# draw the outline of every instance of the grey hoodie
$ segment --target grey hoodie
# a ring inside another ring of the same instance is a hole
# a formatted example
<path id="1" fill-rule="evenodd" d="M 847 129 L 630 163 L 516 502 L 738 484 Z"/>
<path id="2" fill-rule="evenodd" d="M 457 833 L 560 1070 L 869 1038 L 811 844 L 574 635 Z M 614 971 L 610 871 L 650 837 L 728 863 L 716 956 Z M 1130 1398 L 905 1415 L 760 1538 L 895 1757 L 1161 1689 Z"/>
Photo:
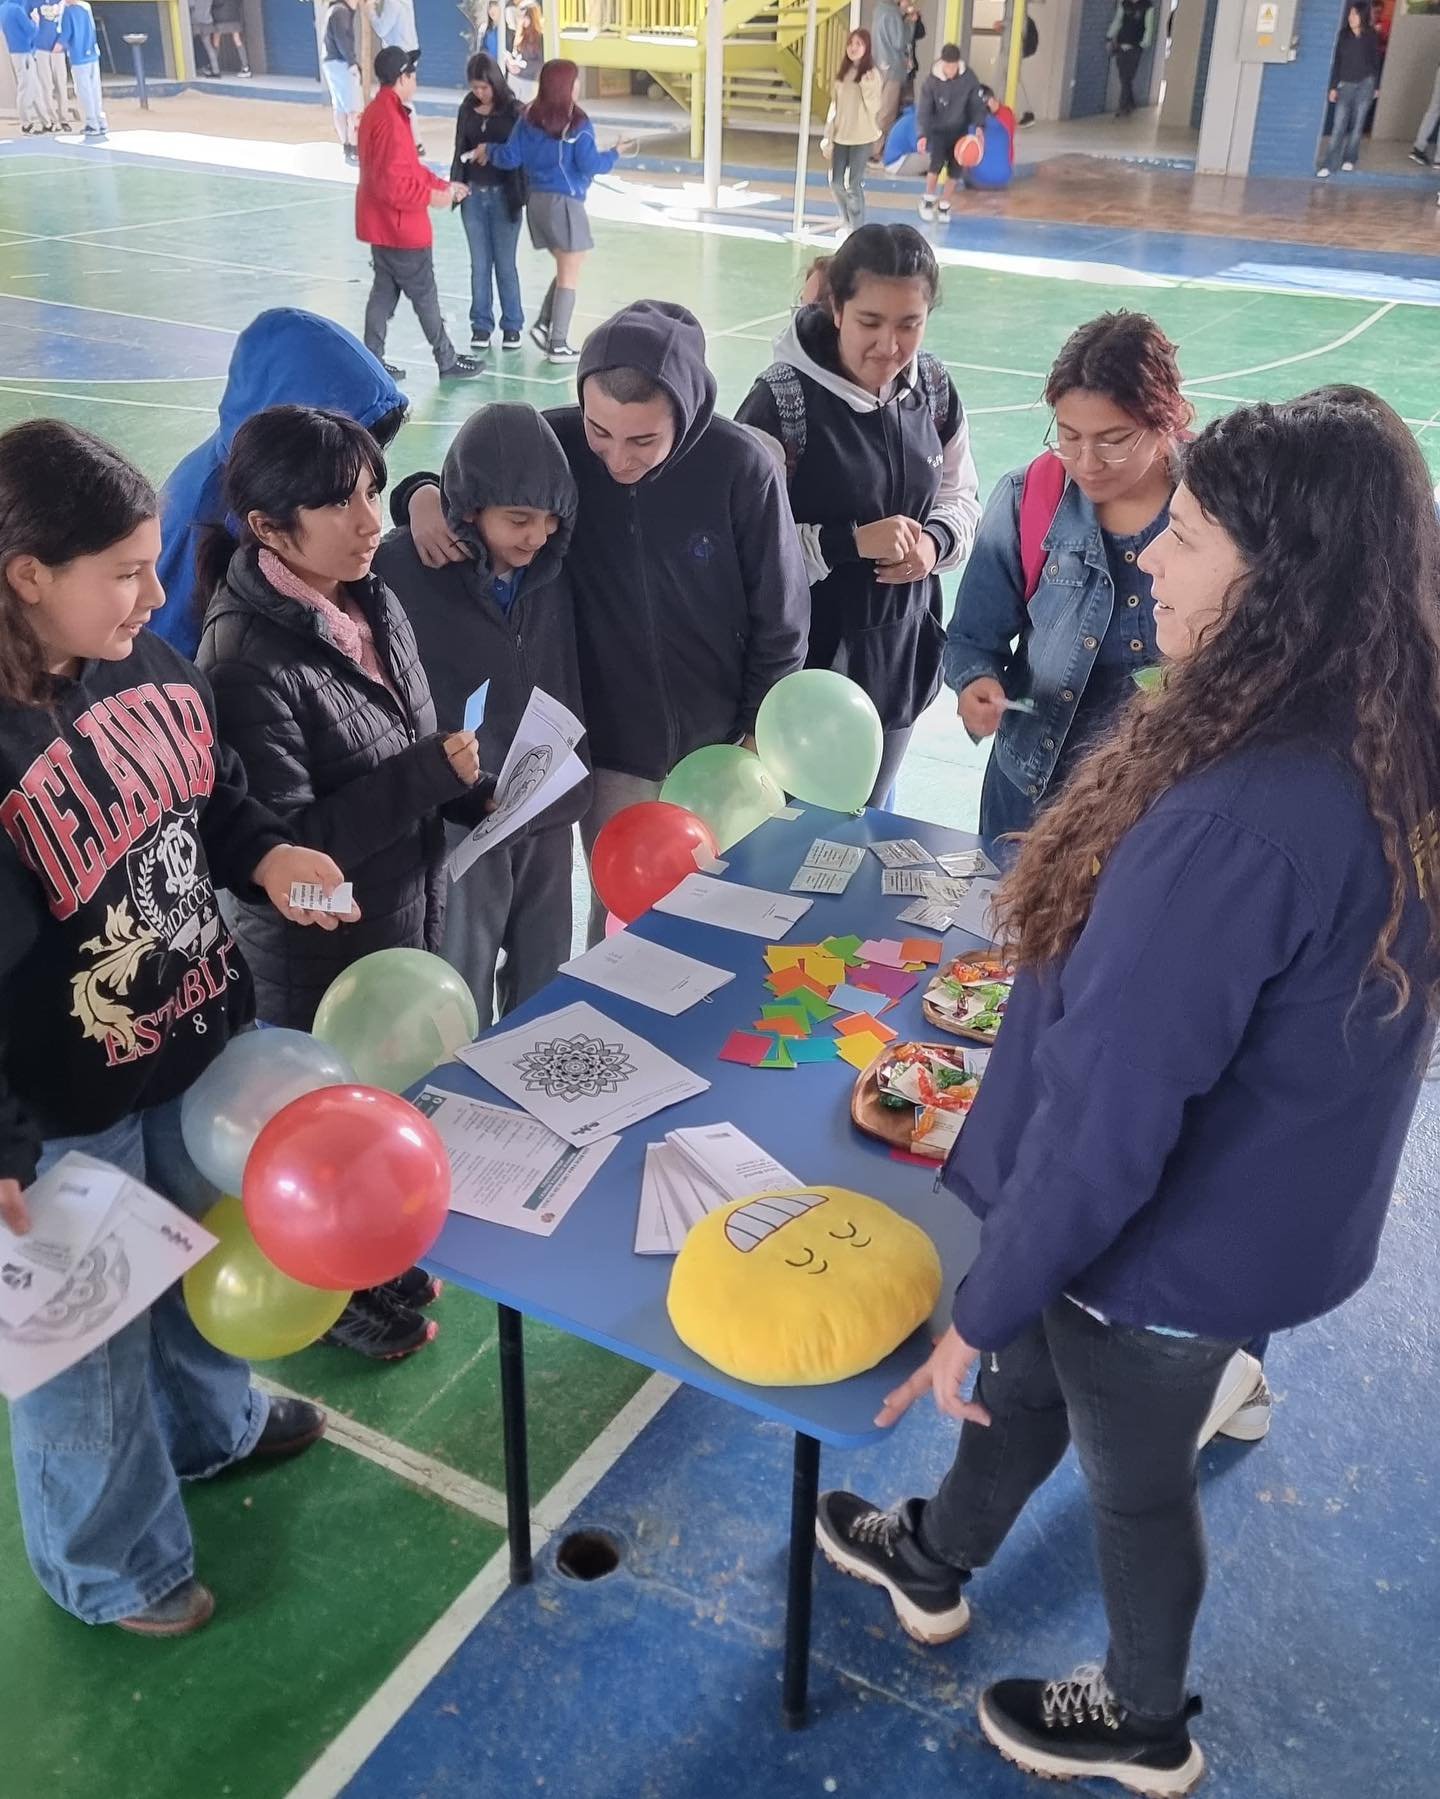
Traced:
<path id="1" fill-rule="evenodd" d="M 487 678 L 490 682 L 485 718 L 477 734 L 482 768 L 499 770 L 533 688 L 539 686 L 584 719 L 571 588 L 564 565 L 576 516 L 576 486 L 563 451 L 544 417 L 523 403 L 494 403 L 471 416 L 458 430 L 442 467 L 441 490 L 448 524 L 475 559 L 432 571 L 421 562 L 407 528 L 390 533 L 378 552 L 375 568 L 399 600 L 412 624 L 442 732 L 461 728 L 467 698 Z M 508 613 L 497 602 L 489 554 L 470 518 L 485 507 L 506 505 L 531 507 L 556 513 L 561 523 L 526 571 Z M 589 779 L 571 789 L 527 828 L 531 831 L 574 823 L 589 808 Z M 589 762 L 588 740 L 582 737 L 577 752 Z"/>

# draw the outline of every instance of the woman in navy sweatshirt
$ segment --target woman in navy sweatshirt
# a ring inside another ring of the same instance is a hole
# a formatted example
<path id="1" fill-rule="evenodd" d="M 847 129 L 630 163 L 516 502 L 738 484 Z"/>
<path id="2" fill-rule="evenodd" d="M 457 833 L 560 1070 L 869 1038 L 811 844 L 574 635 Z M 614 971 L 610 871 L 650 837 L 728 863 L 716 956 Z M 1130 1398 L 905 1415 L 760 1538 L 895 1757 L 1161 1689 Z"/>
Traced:
<path id="1" fill-rule="evenodd" d="M 1092 1506 L 1111 1645 L 1105 1664 L 1056 1681 L 1004 1680 L 981 1695 L 980 1726 L 1005 1754 L 1036 1773 L 1108 1777 L 1144 1794 L 1188 1793 L 1204 1767 L 1189 1734 L 1188 1654 L 1206 1571 L 1195 1475 L 1197 1440 L 1226 1362 L 1247 1338 L 1314 1319 L 1350 1297 L 1371 1273 L 1440 998 L 1440 530 L 1423 457 L 1399 417 L 1369 392 L 1330 388 L 1278 408 L 1249 406 L 1208 427 L 1187 450 L 1167 529 L 1141 557 L 1154 585 L 1159 647 L 1174 664 L 1162 691 L 1136 705 L 1028 834 L 1004 893 L 1004 928 L 1021 967 L 1005 1029 L 944 1181 L 982 1220 L 979 1252 L 954 1301 L 953 1325 L 922 1370 L 888 1398 L 879 1422 L 890 1423 L 926 1390 L 962 1427 L 955 1464 L 936 1497 L 883 1512 L 851 1493 L 821 1498 L 819 1537 L 836 1565 L 886 1588 L 906 1628 L 928 1643 L 958 1637 L 969 1620 L 962 1585 L 992 1558 L 1073 1437 Z"/>

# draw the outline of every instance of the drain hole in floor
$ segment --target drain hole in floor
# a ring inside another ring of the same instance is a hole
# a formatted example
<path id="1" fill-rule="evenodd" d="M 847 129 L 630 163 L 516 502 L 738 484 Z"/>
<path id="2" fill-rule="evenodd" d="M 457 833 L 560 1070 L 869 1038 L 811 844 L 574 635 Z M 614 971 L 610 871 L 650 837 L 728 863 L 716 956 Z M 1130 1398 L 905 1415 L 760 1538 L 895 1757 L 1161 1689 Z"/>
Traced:
<path id="1" fill-rule="evenodd" d="M 557 1552 L 556 1565 L 559 1573 L 568 1578 L 584 1582 L 593 1582 L 604 1578 L 617 1570 L 621 1559 L 620 1548 L 616 1540 L 603 1531 L 587 1530 L 570 1534 L 563 1539 Z"/>

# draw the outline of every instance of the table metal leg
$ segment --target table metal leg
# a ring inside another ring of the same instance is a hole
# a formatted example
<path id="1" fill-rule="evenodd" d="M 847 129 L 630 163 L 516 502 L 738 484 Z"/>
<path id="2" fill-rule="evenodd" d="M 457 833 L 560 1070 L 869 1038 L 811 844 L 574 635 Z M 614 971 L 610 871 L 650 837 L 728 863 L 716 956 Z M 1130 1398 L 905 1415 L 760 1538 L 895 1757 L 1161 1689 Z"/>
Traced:
<path id="1" fill-rule="evenodd" d="M 528 1584 L 533 1574 L 531 1543 L 525 1376 L 524 1371 L 523 1318 L 520 1312 L 502 1304 L 497 1306 L 510 1573 L 511 1584 Z"/>
<path id="2" fill-rule="evenodd" d="M 783 1721 L 787 1728 L 801 1729 L 806 1721 L 816 1509 L 819 1485 L 820 1445 L 817 1440 L 797 1431 L 794 1450 L 782 1703 Z"/>

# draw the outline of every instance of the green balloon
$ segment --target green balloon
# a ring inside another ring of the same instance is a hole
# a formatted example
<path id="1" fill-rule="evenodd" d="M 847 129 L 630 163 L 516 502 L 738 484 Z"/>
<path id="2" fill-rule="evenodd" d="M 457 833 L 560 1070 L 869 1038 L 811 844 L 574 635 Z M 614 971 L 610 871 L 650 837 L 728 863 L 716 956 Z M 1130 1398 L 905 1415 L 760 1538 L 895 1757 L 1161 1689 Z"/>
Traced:
<path id="1" fill-rule="evenodd" d="M 708 825 L 723 853 L 784 806 L 784 795 L 755 754 L 735 744 L 708 745 L 690 753 L 672 770 L 661 789 L 659 799 L 685 808 Z"/>
<path id="2" fill-rule="evenodd" d="M 867 804 L 880 768 L 884 734 L 879 716 L 868 694 L 857 683 L 831 669 L 804 669 L 786 676 L 769 691 L 760 707 L 756 727 L 757 749 L 766 769 L 787 793 L 804 801 L 841 812 L 857 812 Z"/>
<path id="3" fill-rule="evenodd" d="M 396 948 L 375 952 L 356 961 L 332 982 L 316 1013 L 311 1034 L 340 1052 L 350 1064 L 359 1083 L 400 1094 L 478 1036 L 479 1020 L 475 1001 L 463 978 L 442 958 L 420 950 Z"/>
<path id="4" fill-rule="evenodd" d="M 348 1293 L 309 1287 L 281 1272 L 256 1245 L 239 1198 L 227 1196 L 218 1200 L 200 1222 L 219 1239 L 217 1245 L 184 1275 L 182 1285 L 187 1310 L 199 1333 L 218 1348 L 241 1359 L 264 1359 L 289 1355 L 313 1343 L 335 1323 L 351 1297 Z"/>

